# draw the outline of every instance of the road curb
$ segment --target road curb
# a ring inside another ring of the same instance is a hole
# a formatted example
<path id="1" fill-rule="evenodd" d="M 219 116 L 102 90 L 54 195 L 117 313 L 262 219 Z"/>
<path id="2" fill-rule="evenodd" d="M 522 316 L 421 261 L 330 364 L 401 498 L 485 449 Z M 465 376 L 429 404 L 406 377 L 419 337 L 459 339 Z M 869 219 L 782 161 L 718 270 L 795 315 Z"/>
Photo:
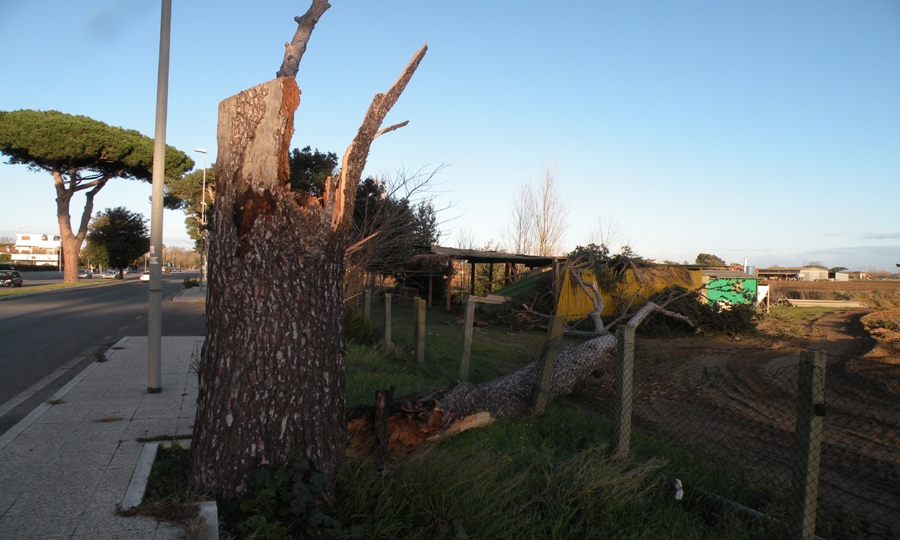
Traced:
<path id="1" fill-rule="evenodd" d="M 42 403 L 24 418 L 0 437 L 0 451 L 42 416 L 48 410 L 53 406 L 48 402 L 61 399 L 63 397 L 89 374 L 101 364 L 96 361 L 91 363 L 81 372 L 55 393 L 46 401 Z M 123 344 L 125 338 L 119 342 Z"/>

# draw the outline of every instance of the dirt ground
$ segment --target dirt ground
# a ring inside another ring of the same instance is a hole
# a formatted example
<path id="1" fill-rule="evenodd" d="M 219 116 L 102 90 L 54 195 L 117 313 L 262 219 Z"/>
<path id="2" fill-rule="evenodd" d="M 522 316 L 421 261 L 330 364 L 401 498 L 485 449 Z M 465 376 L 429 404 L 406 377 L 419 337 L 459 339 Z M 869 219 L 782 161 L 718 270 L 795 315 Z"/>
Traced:
<path id="1" fill-rule="evenodd" d="M 817 312 L 799 323 L 803 330 L 788 338 L 776 327 L 784 321 L 764 321 L 756 337 L 651 339 L 637 338 L 633 423 L 638 429 L 680 444 L 701 446 L 729 466 L 755 469 L 787 487 L 791 481 L 796 414 L 797 364 L 802 349 L 823 350 L 827 355 L 825 382 L 826 414 L 824 418 L 819 502 L 832 521 L 824 525 L 833 538 L 858 533 L 879 538 L 900 538 L 900 437 L 900 309 L 895 330 L 869 333 L 862 320 L 870 311 Z M 612 378 L 603 369 L 573 397 L 581 403 L 608 413 L 613 405 Z"/>
<path id="2" fill-rule="evenodd" d="M 870 292 L 875 290 L 894 291 L 900 291 L 900 280 L 893 281 L 883 280 L 864 280 L 862 281 L 815 281 L 809 282 L 787 281 L 769 281 L 768 283 L 771 287 L 789 290 L 803 290 L 851 292 Z"/>

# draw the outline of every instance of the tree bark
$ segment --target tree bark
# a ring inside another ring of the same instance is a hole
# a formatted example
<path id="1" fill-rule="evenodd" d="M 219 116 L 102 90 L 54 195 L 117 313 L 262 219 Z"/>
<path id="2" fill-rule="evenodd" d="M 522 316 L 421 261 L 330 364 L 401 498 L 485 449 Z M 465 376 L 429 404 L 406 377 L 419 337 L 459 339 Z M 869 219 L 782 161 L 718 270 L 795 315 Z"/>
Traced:
<path id="1" fill-rule="evenodd" d="M 302 455 L 321 465 L 333 477 L 344 443 L 344 394 L 342 281 L 344 238 L 330 227 L 331 208 L 297 197 L 285 187 L 289 177 L 287 156 L 293 128 L 293 115 L 299 103 L 299 91 L 293 78 L 279 78 L 238 94 L 220 104 L 217 171 L 217 195 L 210 238 L 207 338 L 202 351 L 198 408 L 192 444 L 192 484 L 227 500 L 244 492 L 246 473 L 259 466 L 284 464 L 293 455 Z"/>
<path id="2" fill-rule="evenodd" d="M 78 268 L 81 246 L 84 241 L 93 209 L 93 201 L 95 194 L 105 185 L 107 178 L 99 179 L 85 194 L 86 199 L 77 233 L 73 232 L 70 215 L 70 201 L 75 192 L 79 190 L 78 182 L 74 180 L 70 181 L 70 187 L 66 188 L 66 182 L 60 169 L 56 168 L 51 170 L 57 195 L 57 216 L 60 233 L 64 283 L 73 283 L 78 281 Z M 70 178 L 77 178 L 77 171 L 69 171 Z"/>
<path id="3" fill-rule="evenodd" d="M 331 482 L 325 489 L 333 493 L 335 475 L 344 454 L 346 435 L 344 411 L 344 317 L 342 282 L 353 200 L 372 140 L 378 136 L 381 122 L 399 96 L 425 52 L 424 46 L 387 93 L 376 95 L 357 134 L 344 156 L 339 179 L 329 178 L 323 198 L 289 190 L 288 152 L 293 130 L 293 114 L 299 104 L 299 90 L 293 78 L 283 77 L 251 88 L 220 103 L 218 134 L 219 156 L 216 163 L 216 198 L 210 231 L 207 333 L 198 370 L 199 381 L 198 406 L 191 447 L 191 486 L 224 500 L 238 498 L 245 492 L 248 472 L 261 466 L 280 466 L 294 456 L 303 456 L 323 467 Z"/>

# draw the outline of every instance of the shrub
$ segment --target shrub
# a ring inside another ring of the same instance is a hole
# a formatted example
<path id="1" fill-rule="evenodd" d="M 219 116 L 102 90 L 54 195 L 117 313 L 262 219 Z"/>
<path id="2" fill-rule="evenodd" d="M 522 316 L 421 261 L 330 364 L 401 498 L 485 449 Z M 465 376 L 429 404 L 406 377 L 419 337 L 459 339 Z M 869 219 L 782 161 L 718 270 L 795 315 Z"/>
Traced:
<path id="1" fill-rule="evenodd" d="M 248 477 L 248 496 L 241 501 L 224 504 L 224 513 L 236 521 L 234 531 L 243 537 L 262 538 L 285 538 L 295 535 L 308 535 L 318 530 L 339 532 L 341 528 L 340 522 L 323 511 L 325 507 L 323 493 L 326 476 L 319 466 L 305 458 L 293 456 L 287 465 L 279 467 L 264 467 L 251 471 Z M 356 536 L 356 530 L 350 530 L 350 536 Z"/>
<path id="2" fill-rule="evenodd" d="M 710 304 L 701 300 L 698 294 L 694 293 L 678 299 L 667 305 L 666 309 L 687 317 L 699 328 L 707 334 L 744 334 L 754 331 L 758 322 L 756 309 L 753 304 L 738 304 L 727 306 L 722 306 L 718 304 Z M 638 332 L 645 336 L 666 337 L 689 334 L 694 331 L 682 322 L 671 318 L 657 315 L 652 315 L 638 328 Z M 661 294 L 671 294 L 671 291 L 665 291 Z"/>

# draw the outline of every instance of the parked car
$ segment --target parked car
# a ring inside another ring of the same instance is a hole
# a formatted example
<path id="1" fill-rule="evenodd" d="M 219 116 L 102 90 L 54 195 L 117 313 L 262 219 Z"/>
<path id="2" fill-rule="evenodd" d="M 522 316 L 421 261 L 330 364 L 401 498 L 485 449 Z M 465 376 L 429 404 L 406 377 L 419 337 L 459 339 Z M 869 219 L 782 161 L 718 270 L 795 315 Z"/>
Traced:
<path id="1" fill-rule="evenodd" d="M 78 278 L 81 279 L 92 279 L 93 275 L 93 273 L 89 270 L 79 270 L 78 274 Z"/>
<path id="2" fill-rule="evenodd" d="M 104 279 L 114 279 L 118 277 L 118 272 L 115 270 L 106 270 L 100 275 Z"/>
<path id="3" fill-rule="evenodd" d="M 21 287 L 23 284 L 23 280 L 20 272 L 16 271 L 0 271 L 0 286 L 13 287 Z"/>
<path id="4" fill-rule="evenodd" d="M 149 282 L 150 278 L 150 274 L 149 271 L 143 271 L 140 277 L 140 281 L 143 282 Z"/>

